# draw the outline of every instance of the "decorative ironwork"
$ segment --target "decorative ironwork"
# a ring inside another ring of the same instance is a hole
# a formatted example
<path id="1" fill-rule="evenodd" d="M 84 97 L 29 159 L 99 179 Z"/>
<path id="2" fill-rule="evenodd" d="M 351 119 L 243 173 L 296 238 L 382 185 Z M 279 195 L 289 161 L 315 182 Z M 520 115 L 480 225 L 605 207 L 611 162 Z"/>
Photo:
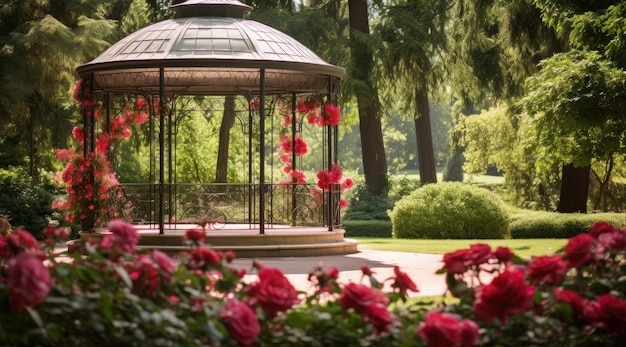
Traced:
<path id="1" fill-rule="evenodd" d="M 282 104 L 294 103 L 297 98 L 316 100 L 321 104 L 337 104 L 340 80 L 345 73 L 344 69 L 326 63 L 306 47 L 287 35 L 270 27 L 242 18 L 249 6 L 235 0 L 189 0 L 176 3 L 170 7 L 177 12 L 177 18 L 156 23 L 140 30 L 119 41 L 97 58 L 77 69 L 86 86 L 106 102 L 107 115 L 121 113 L 123 102 L 142 96 L 150 104 L 150 121 L 144 125 L 142 131 L 149 145 L 149 172 L 144 182 L 124 184 L 119 213 L 130 221 L 155 225 L 163 232 L 165 223 L 258 223 L 262 234 L 266 224 L 327 225 L 330 230 L 339 223 L 339 189 L 332 188 L 318 200 L 309 193 L 312 187 L 294 182 L 288 184 L 275 182 L 273 155 L 276 138 L 264 138 L 269 129 L 271 134 Z M 178 128 L 191 112 L 202 112 L 205 117 L 219 116 L 221 111 L 219 103 L 227 95 L 238 96 L 235 116 L 248 140 L 247 152 L 248 164 L 245 174 L 247 182 L 231 183 L 180 182 L 177 173 L 177 144 Z M 335 126 L 322 127 L 322 165 L 328 168 L 337 163 L 337 132 Z M 292 137 L 302 132 L 304 119 L 293 111 Z M 92 138 L 85 142 L 85 154 L 96 149 Z M 84 115 L 85 125 L 91 126 L 93 113 Z M 292 170 L 302 163 L 293 159 Z M 86 134 L 93 134 L 96 130 L 86 127 Z"/>

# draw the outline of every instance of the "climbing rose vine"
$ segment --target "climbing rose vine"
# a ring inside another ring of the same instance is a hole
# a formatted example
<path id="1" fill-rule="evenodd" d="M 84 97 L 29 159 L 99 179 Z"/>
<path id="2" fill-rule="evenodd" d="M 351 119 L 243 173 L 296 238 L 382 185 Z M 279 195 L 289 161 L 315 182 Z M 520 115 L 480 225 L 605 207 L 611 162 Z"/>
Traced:
<path id="1" fill-rule="evenodd" d="M 294 140 L 288 135 L 282 135 L 279 140 L 279 147 L 280 149 L 279 158 L 285 165 L 283 169 L 288 178 L 280 182 L 280 184 L 287 184 L 294 183 L 303 184 L 307 183 L 306 176 L 301 170 L 293 168 L 293 161 L 292 152 L 297 156 L 305 156 L 308 152 L 308 145 L 300 136 L 294 136 Z M 341 118 L 339 107 L 331 104 L 327 104 L 322 107 L 319 101 L 311 102 L 306 102 L 301 98 L 297 100 L 296 111 L 303 114 L 309 124 L 313 125 L 324 126 L 337 126 Z M 341 168 L 338 164 L 332 164 L 331 169 L 322 169 L 317 174 L 317 188 L 314 187 L 310 188 L 310 193 L 316 200 L 314 208 L 323 201 L 321 192 L 328 192 L 337 185 L 339 191 L 342 192 L 353 187 L 354 181 L 350 178 L 343 178 L 343 174 Z M 291 105 L 287 105 L 282 112 L 286 114 L 284 123 L 285 131 L 291 125 L 292 119 L 290 113 Z M 344 208 L 348 206 L 348 199 L 341 198 L 339 204 L 340 208 Z"/>
<path id="2" fill-rule="evenodd" d="M 101 105 L 97 102 L 89 89 L 82 87 L 82 81 L 78 80 L 72 95 L 80 107 L 82 113 L 92 113 L 98 129 L 102 131 L 96 138 L 96 150 L 83 155 L 81 150 L 76 151 L 72 149 L 56 149 L 56 155 L 58 160 L 66 163 L 65 168 L 57 177 L 57 184 L 64 185 L 67 193 L 66 199 L 54 201 L 53 208 L 65 211 L 65 219 L 71 223 L 80 224 L 83 230 L 90 230 L 96 226 L 102 226 L 108 219 L 117 218 L 117 207 L 114 203 L 119 195 L 119 184 L 108 157 L 109 150 L 121 140 L 131 136 L 131 126 L 142 124 L 148 120 L 148 103 L 140 97 L 132 104 L 126 104 L 120 114 L 108 120 L 102 118 L 99 109 Z M 71 133 L 81 149 L 85 139 L 85 130 L 78 125 Z"/>

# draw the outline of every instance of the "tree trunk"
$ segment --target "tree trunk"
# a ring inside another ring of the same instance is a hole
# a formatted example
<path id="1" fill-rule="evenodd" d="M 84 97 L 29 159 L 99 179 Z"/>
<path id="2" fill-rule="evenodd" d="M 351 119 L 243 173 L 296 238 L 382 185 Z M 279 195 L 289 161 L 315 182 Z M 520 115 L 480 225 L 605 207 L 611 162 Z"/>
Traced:
<path id="1" fill-rule="evenodd" d="M 417 142 L 417 152 L 420 177 L 421 184 L 437 183 L 436 170 L 436 166 L 434 156 L 434 152 L 431 128 L 429 101 L 428 94 L 422 90 L 418 90 L 416 94 L 416 106 L 417 114 L 414 120 Z"/>
<path id="2" fill-rule="evenodd" d="M 371 48 L 361 39 L 357 37 L 358 32 L 369 36 L 369 29 L 367 0 L 349 0 L 350 44 L 350 51 L 352 67 L 352 77 L 359 86 L 356 91 L 360 123 L 360 130 L 363 166 L 366 184 L 373 194 L 381 194 L 387 186 L 387 166 L 380 120 L 377 113 L 378 101 L 377 91 L 372 85 L 369 79 L 373 57 Z"/>
<path id="3" fill-rule="evenodd" d="M 230 136 L 230 131 L 235 121 L 235 103 L 234 96 L 229 95 L 224 98 L 224 109 L 222 121 L 220 129 L 217 161 L 216 166 L 216 172 L 215 183 L 227 183 L 228 165 L 228 159 Z"/>
<path id="4" fill-rule="evenodd" d="M 557 212 L 564 213 L 587 213 L 587 203 L 589 186 L 590 170 L 590 166 L 576 167 L 572 164 L 566 164 L 562 166 L 562 179 L 559 204 L 558 203 Z"/>
<path id="5" fill-rule="evenodd" d="M 451 156 L 447 160 L 442 179 L 445 182 L 463 182 L 464 178 L 463 167 L 464 161 L 463 148 L 456 146 Z"/>

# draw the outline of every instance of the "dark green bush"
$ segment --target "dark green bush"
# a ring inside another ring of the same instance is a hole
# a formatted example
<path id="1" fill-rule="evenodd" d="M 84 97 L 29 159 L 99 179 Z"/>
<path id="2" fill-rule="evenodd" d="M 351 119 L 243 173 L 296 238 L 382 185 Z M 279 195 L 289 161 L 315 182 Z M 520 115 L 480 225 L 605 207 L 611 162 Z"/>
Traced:
<path id="1" fill-rule="evenodd" d="M 345 233 L 345 237 L 391 237 L 392 233 L 392 226 L 390 221 L 380 220 L 347 220 L 342 222 Z"/>
<path id="2" fill-rule="evenodd" d="M 376 195 L 371 193 L 369 189 L 364 183 L 362 178 L 357 179 L 355 183 L 355 188 L 348 192 L 346 196 L 350 203 L 343 215 L 343 221 L 352 220 L 377 220 L 390 221 L 388 211 L 392 208 L 395 202 L 412 192 L 420 187 L 421 182 L 402 176 L 390 179 L 388 189 L 381 194 Z"/>
<path id="3" fill-rule="evenodd" d="M 428 239 L 501 239 L 510 237 L 508 229 L 508 215 L 503 202 L 499 196 L 484 189 L 458 182 L 442 182 L 444 183 L 426 185 L 398 201 L 395 205 L 391 214 L 393 229 L 393 236 L 399 238 Z"/>
<path id="4" fill-rule="evenodd" d="M 53 194 L 51 193 L 52 187 L 48 185 L 36 185 L 25 171 L 19 168 L 13 168 L 6 170 L 0 168 L 0 216 L 5 216 L 13 227 L 21 227 L 36 235 L 41 231 L 49 224 L 49 219 L 53 214 L 52 206 Z"/>

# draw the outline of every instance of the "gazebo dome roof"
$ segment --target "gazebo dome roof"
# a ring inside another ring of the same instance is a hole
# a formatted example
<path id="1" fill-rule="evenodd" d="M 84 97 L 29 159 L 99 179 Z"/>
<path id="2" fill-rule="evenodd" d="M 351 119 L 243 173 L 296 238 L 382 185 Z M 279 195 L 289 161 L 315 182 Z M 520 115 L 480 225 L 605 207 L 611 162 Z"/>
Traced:
<path id="1" fill-rule="evenodd" d="M 124 91 L 155 90 L 159 85 L 159 71 L 163 69 L 166 88 L 168 92 L 188 94 L 230 94 L 244 91 L 253 93 L 259 89 L 259 70 L 264 69 L 266 77 L 266 92 L 298 91 L 319 90 L 323 79 L 330 77 L 341 78 L 345 73 L 344 69 L 327 63 L 306 47 L 291 37 L 275 29 L 255 21 L 243 19 L 244 14 L 252 8 L 236 0 L 188 0 L 171 6 L 176 13 L 176 18 L 162 21 L 143 28 L 114 44 L 97 58 L 77 68 L 78 73 L 83 77 L 90 74 L 94 76 L 95 88 Z"/>

